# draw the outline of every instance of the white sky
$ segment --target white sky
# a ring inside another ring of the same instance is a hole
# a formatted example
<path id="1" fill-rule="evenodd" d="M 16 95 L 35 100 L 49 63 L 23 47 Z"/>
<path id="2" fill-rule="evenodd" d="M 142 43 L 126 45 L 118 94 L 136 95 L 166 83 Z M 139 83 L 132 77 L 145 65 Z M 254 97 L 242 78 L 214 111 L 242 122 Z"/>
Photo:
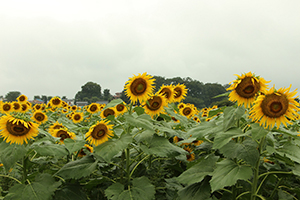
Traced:
<path id="1" fill-rule="evenodd" d="M 10 91 L 19 91 L 32 99 L 34 95 L 61 96 L 73 98 L 86 82 L 91 81 L 100 84 L 103 90 L 108 88 L 112 94 L 122 91 L 125 82 L 135 74 L 146 72 L 151 75 L 163 76 L 167 78 L 178 77 L 187 77 L 204 82 L 226 84 L 236 78 L 235 74 L 239 74 L 251 71 L 267 80 L 271 80 L 270 86 L 281 87 L 288 87 L 291 83 L 293 90 L 299 87 L 300 57 L 300 0 L 294 0 L 285 1 L 279 0 L 254 0 L 250 1 L 234 0 L 90 0 L 53 0 L 49 1 L 35 0 L 0 0 L 0 95 L 4 96 Z"/>

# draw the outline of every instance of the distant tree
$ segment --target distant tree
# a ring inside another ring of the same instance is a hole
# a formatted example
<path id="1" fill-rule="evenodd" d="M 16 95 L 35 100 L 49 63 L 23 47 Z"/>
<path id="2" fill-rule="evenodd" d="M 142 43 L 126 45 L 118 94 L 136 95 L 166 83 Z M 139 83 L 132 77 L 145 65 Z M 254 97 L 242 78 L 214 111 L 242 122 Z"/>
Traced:
<path id="1" fill-rule="evenodd" d="M 49 102 L 47 100 L 47 96 L 46 95 L 42 95 L 42 98 L 41 98 L 44 102 L 45 103 Z"/>
<path id="2" fill-rule="evenodd" d="M 90 103 L 92 103 L 96 102 L 100 100 L 99 98 L 94 96 L 95 97 L 93 97 L 87 101 Z"/>
<path id="3" fill-rule="evenodd" d="M 38 99 L 42 99 L 41 98 L 39 95 L 35 95 L 34 98 L 34 100 Z"/>
<path id="4" fill-rule="evenodd" d="M 103 99 L 107 101 L 113 100 L 111 99 L 113 98 L 112 95 L 110 94 L 110 90 L 108 89 L 104 89 L 103 94 Z"/>
<path id="5" fill-rule="evenodd" d="M 9 101 L 16 101 L 17 97 L 19 97 L 21 94 L 21 92 L 17 91 L 11 91 L 7 93 L 5 97 L 6 100 Z"/>
<path id="6" fill-rule="evenodd" d="M 87 82 L 85 85 L 81 86 L 81 91 L 78 91 L 75 96 L 75 100 L 78 101 L 85 99 L 83 98 L 88 98 L 89 100 L 93 97 L 97 97 L 97 98 L 101 99 L 102 95 L 101 94 L 101 86 L 99 84 L 91 82 Z"/>
<path id="7" fill-rule="evenodd" d="M 67 97 L 66 96 L 62 96 L 62 99 L 67 99 Z"/>
<path id="8" fill-rule="evenodd" d="M 52 96 L 47 96 L 47 99 L 48 101 L 52 99 Z"/>

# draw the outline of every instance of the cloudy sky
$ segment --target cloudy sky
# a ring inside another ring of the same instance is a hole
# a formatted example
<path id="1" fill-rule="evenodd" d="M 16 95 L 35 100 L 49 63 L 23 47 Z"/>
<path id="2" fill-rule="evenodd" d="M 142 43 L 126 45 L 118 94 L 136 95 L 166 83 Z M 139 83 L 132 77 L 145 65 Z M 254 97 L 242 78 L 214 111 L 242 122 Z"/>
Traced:
<path id="1" fill-rule="evenodd" d="M 128 78 L 143 72 L 168 78 L 177 77 L 188 77 L 206 83 L 215 83 L 226 84 L 236 78 L 235 74 L 239 74 L 251 71 L 272 82 L 269 85 L 277 87 L 288 87 L 291 83 L 294 90 L 300 86 L 299 78 L 300 72 L 300 0 L 294 0 L 285 1 L 279 0 L 253 0 L 249 1 L 231 0 L 90 0 L 53 0 L 49 1 L 33 0 L 13 0 L 0 2 L 0 96 L 6 94 L 10 91 L 19 91 L 32 99 L 34 95 L 61 96 L 73 98 L 85 83 L 89 81 L 95 82 L 101 85 L 102 89 L 110 89 L 111 94 L 121 91 Z"/>

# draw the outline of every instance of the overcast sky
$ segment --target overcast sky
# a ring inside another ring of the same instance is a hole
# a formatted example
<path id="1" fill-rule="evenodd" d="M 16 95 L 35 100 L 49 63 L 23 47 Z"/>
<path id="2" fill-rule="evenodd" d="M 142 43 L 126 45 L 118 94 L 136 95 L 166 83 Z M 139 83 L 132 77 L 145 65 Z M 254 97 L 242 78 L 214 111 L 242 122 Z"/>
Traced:
<path id="1" fill-rule="evenodd" d="M 122 91 L 126 81 L 135 74 L 146 72 L 151 75 L 159 75 L 167 78 L 178 77 L 188 77 L 206 83 L 215 83 L 226 84 L 236 78 L 235 74 L 239 74 L 251 71 L 264 78 L 271 81 L 270 86 L 274 84 L 276 88 L 287 87 L 292 83 L 292 89 L 299 88 L 300 62 L 300 0 L 253 0 L 249 1 L 233 0 L 90 0 L 50 0 L 11 0 L 7 1 L 1 0 L 0 7 L 0 95 L 4 96 L 10 91 L 19 91 L 33 100 L 33 95 L 62 96 L 73 98 L 85 83 L 89 81 L 95 82 L 101 85 L 102 89 L 110 89 L 111 94 Z"/>

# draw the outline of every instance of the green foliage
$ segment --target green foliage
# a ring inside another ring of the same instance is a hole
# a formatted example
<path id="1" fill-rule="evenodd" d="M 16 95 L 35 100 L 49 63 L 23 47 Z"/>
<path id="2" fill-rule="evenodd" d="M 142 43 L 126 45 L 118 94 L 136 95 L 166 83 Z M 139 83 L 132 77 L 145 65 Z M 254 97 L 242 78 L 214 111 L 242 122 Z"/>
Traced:
<path id="1" fill-rule="evenodd" d="M 8 92 L 5 96 L 5 98 L 6 100 L 11 102 L 12 101 L 16 101 L 17 97 L 19 97 L 21 94 L 21 92 L 17 91 L 12 91 Z"/>
<path id="2" fill-rule="evenodd" d="M 2 162 L 6 170 L 7 171 L 11 169 L 15 164 L 18 161 L 23 158 L 26 153 L 27 149 L 24 145 L 12 144 L 11 145 L 5 142 L 1 142 L 3 143 L 0 143 L 0 150 L 1 154 L 0 155 L 0 159 Z"/>

